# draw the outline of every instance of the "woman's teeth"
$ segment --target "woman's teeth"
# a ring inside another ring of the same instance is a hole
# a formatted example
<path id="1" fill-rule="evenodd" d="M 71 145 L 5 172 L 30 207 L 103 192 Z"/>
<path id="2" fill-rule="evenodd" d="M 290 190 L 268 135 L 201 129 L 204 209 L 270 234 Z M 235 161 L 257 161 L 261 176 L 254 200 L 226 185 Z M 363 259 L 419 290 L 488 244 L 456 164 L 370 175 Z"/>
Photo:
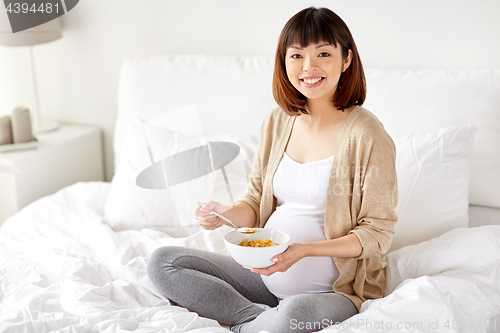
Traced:
<path id="1" fill-rule="evenodd" d="M 313 84 L 318 82 L 324 78 L 316 78 L 314 79 L 303 79 L 304 82 L 308 84 Z"/>

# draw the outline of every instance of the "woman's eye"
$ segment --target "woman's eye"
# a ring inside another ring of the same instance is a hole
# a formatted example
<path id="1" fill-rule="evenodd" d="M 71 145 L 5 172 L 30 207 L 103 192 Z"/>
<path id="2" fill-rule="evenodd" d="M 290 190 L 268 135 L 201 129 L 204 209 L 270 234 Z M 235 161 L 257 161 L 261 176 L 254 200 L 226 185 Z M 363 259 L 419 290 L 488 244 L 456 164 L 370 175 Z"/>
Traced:
<path id="1" fill-rule="evenodd" d="M 328 57 L 330 54 L 326 52 L 323 52 L 319 54 L 319 57 Z"/>
<path id="2" fill-rule="evenodd" d="M 290 57 L 294 59 L 298 59 L 302 57 L 302 56 L 298 54 L 294 54 Z"/>

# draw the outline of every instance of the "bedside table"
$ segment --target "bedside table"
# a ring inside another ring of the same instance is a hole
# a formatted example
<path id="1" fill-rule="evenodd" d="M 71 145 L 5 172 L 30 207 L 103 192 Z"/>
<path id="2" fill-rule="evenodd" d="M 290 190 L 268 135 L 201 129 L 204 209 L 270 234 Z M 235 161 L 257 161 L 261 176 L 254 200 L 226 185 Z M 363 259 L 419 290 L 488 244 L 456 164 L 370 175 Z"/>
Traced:
<path id="1" fill-rule="evenodd" d="M 0 225 L 9 217 L 36 199 L 56 192 L 62 188 L 80 181 L 99 181 L 104 179 L 102 146 L 100 129 L 96 127 L 70 124 L 61 124 L 60 128 L 56 131 L 36 135 L 39 145 L 36 149 L 7 152 L 0 153 Z"/>

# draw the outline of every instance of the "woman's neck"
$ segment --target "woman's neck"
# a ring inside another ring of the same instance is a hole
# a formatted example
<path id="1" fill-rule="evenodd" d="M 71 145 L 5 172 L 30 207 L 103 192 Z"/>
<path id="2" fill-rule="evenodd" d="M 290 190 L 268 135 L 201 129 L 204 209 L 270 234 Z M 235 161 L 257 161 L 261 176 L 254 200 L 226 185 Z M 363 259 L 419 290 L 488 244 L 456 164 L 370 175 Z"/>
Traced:
<path id="1" fill-rule="evenodd" d="M 308 100 L 306 107 L 308 114 L 301 115 L 302 120 L 307 124 L 310 129 L 315 130 L 320 130 L 323 128 L 332 126 L 340 123 L 344 123 L 354 107 L 347 108 L 343 111 L 338 109 L 331 101 L 327 100 Z"/>

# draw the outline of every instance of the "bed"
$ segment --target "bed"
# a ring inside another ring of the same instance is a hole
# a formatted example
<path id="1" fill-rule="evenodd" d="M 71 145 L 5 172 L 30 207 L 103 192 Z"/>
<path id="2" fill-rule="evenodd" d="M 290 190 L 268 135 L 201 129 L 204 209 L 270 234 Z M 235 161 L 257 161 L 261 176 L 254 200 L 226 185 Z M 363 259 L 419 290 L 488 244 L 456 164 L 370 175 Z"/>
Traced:
<path id="1" fill-rule="evenodd" d="M 168 245 L 186 246 L 226 254 L 222 238 L 229 228 L 207 231 L 196 225 L 192 215 L 197 200 L 215 199 L 227 204 L 243 193 L 256 146 L 261 121 L 275 105 L 271 95 L 272 59 L 211 56 L 152 56 L 126 59 L 123 63 L 118 88 L 118 113 L 114 135 L 115 173 L 112 182 L 84 182 L 75 184 L 34 202 L 6 221 L 0 229 L 0 332 L 229 332 L 216 322 L 174 305 L 159 294 L 147 277 L 146 267 L 150 254 L 158 247 Z M 368 94 L 365 106 L 381 120 L 396 143 L 399 190 L 398 223 L 392 246 L 386 256 L 386 295 L 383 299 L 365 301 L 359 314 L 342 323 L 302 323 L 324 332 L 500 332 L 500 191 L 500 151 L 495 146 L 500 140 L 500 71 L 448 71 L 432 70 L 404 71 L 367 69 Z M 171 186 L 164 173 L 153 173 L 149 185 L 138 186 L 137 177 L 147 169 L 178 153 L 207 144 L 207 142 L 234 142 L 241 148 L 236 158 L 202 176 Z"/>

